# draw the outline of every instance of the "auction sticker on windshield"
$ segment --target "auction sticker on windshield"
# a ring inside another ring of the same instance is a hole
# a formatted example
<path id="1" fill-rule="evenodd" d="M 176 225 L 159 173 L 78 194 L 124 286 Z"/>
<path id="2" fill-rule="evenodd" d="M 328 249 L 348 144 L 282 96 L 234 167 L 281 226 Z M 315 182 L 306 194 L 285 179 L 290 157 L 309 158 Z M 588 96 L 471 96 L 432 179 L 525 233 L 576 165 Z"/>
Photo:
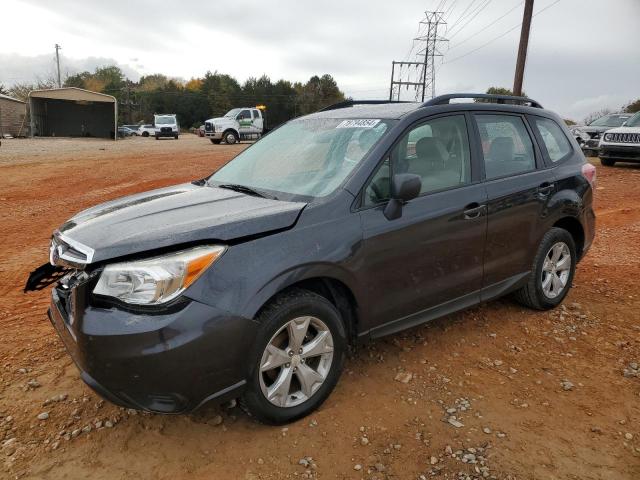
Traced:
<path id="1" fill-rule="evenodd" d="M 380 119 L 353 119 L 349 120 L 346 120 L 338 124 L 335 128 L 372 128 L 376 126 L 380 121 Z"/>

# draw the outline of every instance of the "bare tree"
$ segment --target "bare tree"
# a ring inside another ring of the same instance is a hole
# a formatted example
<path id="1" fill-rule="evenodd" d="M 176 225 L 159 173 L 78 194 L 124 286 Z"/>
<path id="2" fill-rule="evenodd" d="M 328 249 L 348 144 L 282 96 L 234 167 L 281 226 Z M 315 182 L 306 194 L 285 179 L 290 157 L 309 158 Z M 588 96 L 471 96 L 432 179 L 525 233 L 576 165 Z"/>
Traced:
<path id="1" fill-rule="evenodd" d="M 585 126 L 586 125 L 601 117 L 612 113 L 613 111 L 611 109 L 607 108 L 603 108 L 603 109 L 593 112 L 586 116 L 583 122 Z"/>

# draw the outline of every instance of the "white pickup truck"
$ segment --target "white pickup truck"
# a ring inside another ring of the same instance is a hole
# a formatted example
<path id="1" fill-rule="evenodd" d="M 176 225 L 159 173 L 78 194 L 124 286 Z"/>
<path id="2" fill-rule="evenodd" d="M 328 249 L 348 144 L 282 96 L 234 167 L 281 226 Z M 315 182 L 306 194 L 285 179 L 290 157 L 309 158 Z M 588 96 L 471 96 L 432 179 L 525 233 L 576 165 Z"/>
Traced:
<path id="1" fill-rule="evenodd" d="M 241 140 L 258 139 L 262 135 L 264 128 L 264 119 L 260 109 L 252 107 L 234 108 L 228 112 L 222 117 L 209 119 L 205 121 L 205 136 L 209 138 L 213 144 L 218 144 L 224 141 L 226 144 L 235 144 Z"/>

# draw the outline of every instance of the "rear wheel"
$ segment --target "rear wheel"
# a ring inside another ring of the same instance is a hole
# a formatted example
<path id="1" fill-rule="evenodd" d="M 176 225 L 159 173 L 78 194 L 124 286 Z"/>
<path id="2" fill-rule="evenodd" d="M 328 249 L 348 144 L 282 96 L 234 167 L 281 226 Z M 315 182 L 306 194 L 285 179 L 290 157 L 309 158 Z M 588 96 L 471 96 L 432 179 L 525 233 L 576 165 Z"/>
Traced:
<path id="1" fill-rule="evenodd" d="M 614 160 L 604 158 L 600 158 L 601 164 L 604 166 L 610 167 L 615 165 L 616 161 Z"/>
<path id="2" fill-rule="evenodd" d="M 554 227 L 545 234 L 536 254 L 528 283 L 515 293 L 515 298 L 521 303 L 531 308 L 542 310 L 553 308 L 560 304 L 567 294 L 572 285 L 577 257 L 575 243 L 572 236 L 566 230 Z"/>
<path id="3" fill-rule="evenodd" d="M 326 299 L 309 291 L 297 289 L 280 296 L 262 311 L 258 318 L 261 327 L 257 337 L 256 348 L 251 358 L 252 368 L 248 388 L 243 397 L 243 403 L 251 414 L 263 422 L 277 424 L 289 422 L 307 415 L 318 407 L 328 396 L 336 385 L 342 369 L 347 343 L 344 325 L 337 309 Z"/>
<path id="4" fill-rule="evenodd" d="M 155 135 L 155 139 L 158 140 L 159 140 L 159 136 L 157 135 Z"/>
<path id="5" fill-rule="evenodd" d="M 146 131 L 142 133 L 142 137 L 149 137 L 149 132 Z"/>
<path id="6" fill-rule="evenodd" d="M 175 134 L 174 139 L 178 140 L 179 136 L 180 135 L 176 135 Z"/>

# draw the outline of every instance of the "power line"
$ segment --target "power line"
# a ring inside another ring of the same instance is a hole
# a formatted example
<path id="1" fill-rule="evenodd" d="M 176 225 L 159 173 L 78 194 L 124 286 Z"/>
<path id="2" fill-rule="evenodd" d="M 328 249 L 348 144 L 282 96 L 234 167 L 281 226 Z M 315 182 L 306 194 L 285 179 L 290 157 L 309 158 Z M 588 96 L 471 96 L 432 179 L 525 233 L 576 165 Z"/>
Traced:
<path id="1" fill-rule="evenodd" d="M 463 11 L 456 21 L 451 25 L 450 29 L 453 30 L 460 21 L 464 18 L 467 11 L 472 7 L 476 0 L 472 0 Z"/>
<path id="2" fill-rule="evenodd" d="M 483 32 L 487 29 L 499 21 L 524 4 L 524 0 L 518 4 L 499 17 L 488 24 L 475 33 L 469 36 L 463 40 L 457 43 L 449 49 L 449 51 L 454 49 L 465 43 L 470 39 Z"/>
<path id="3" fill-rule="evenodd" d="M 464 30 L 464 29 L 470 22 L 474 20 L 476 16 L 490 4 L 492 0 L 485 0 L 487 1 L 471 12 L 467 16 L 468 20 L 454 32 L 450 32 L 449 37 L 450 39 L 454 37 L 459 33 Z"/>
<path id="4" fill-rule="evenodd" d="M 496 37 L 495 37 L 482 45 L 464 54 L 442 63 L 445 65 L 456 61 L 470 55 L 487 46 L 497 40 L 505 36 L 518 28 L 522 25 L 522 21 L 520 23 L 514 26 Z M 554 2 L 540 10 L 532 16 L 534 17 L 542 13 L 548 9 L 552 7 L 562 0 L 555 0 Z"/>

